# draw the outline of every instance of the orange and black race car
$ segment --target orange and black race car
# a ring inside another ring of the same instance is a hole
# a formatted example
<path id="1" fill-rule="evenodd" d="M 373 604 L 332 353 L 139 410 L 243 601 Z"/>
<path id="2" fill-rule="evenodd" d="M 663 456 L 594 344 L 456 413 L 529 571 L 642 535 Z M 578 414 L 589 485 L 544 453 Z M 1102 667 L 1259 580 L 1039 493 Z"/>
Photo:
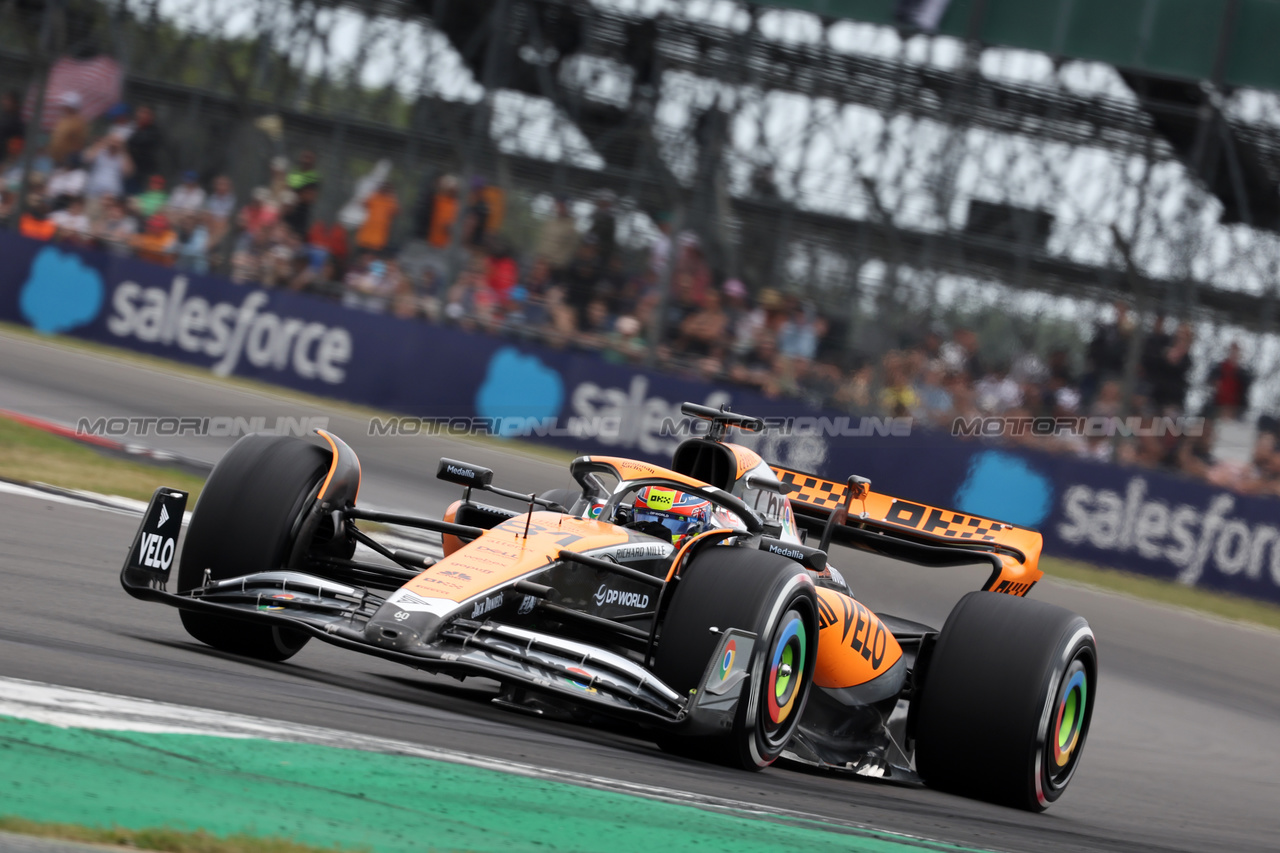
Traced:
<path id="1" fill-rule="evenodd" d="M 443 458 L 437 475 L 466 489 L 441 519 L 376 512 L 357 506 L 361 469 L 355 453 L 337 437 L 319 430 L 318 440 L 253 434 L 238 441 L 214 469 L 191 517 L 179 560 L 177 552 L 187 494 L 163 487 L 154 494 L 121 574 L 130 595 L 174 605 L 190 635 L 214 648 L 262 659 L 284 661 L 313 638 L 432 672 L 497 679 L 500 705 L 630 720 L 668 751 L 756 769 L 782 758 L 867 777 L 923 784 L 1039 811 L 1062 795 L 1078 766 L 1096 697 L 1097 657 L 1092 631 L 1082 616 L 1025 597 L 1039 578 L 1040 534 L 1016 526 L 882 495 L 856 475 L 840 483 L 770 465 L 751 450 L 725 440 L 733 430 L 758 431 L 760 420 L 686 403 L 684 414 L 709 421 L 707 435 L 683 441 L 668 468 L 616 457 L 583 456 L 570 463 L 577 488 L 526 496 L 494 486 L 491 470 Z M 852 549 L 931 566 L 990 565 L 986 585 L 957 602 L 941 630 L 873 611 L 855 599 L 827 553 L 836 544 Z M 440 533 L 443 558 L 386 547 L 359 527 L 363 521 Z M 523 501 L 525 512 L 473 500 L 478 492 Z M 384 559 L 355 559 L 358 542 Z"/>

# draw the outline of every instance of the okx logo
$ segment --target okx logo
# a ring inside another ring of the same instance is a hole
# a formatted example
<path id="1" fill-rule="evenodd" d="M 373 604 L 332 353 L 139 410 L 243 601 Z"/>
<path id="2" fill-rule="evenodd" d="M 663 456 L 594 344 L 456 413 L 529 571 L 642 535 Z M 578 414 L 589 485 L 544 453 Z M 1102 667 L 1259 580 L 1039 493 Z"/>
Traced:
<path id="1" fill-rule="evenodd" d="M 91 322 L 98 316 L 104 302 L 104 285 L 100 274 L 74 254 L 65 253 L 53 247 L 46 247 L 38 253 L 32 264 L 29 277 L 22 288 L 19 300 L 20 313 L 36 331 L 46 334 L 55 334 L 71 330 Z"/>

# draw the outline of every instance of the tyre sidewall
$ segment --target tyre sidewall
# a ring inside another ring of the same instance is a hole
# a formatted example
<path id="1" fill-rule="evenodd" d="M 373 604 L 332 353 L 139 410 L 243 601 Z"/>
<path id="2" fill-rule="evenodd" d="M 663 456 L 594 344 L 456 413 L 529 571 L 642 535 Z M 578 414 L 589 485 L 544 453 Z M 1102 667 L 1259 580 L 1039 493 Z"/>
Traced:
<path id="1" fill-rule="evenodd" d="M 1033 787 L 1028 791 L 1027 808 L 1041 811 L 1057 800 L 1065 791 L 1078 768 L 1086 743 L 1096 699 L 1096 646 L 1092 631 L 1083 618 L 1077 618 L 1069 626 L 1059 641 L 1057 653 L 1052 659 L 1052 667 L 1046 674 L 1041 701 L 1042 706 L 1032 751 L 1032 760 L 1027 777 L 1033 780 Z M 1059 696 L 1068 670 L 1078 658 L 1084 665 L 1090 694 L 1082 710 L 1083 717 L 1079 734 L 1079 743 L 1073 751 L 1066 775 L 1058 780 L 1052 779 L 1048 758 L 1050 738 L 1057 736 L 1054 727 Z"/>
<path id="2" fill-rule="evenodd" d="M 782 620 L 789 613 L 799 610 L 805 623 L 806 638 L 805 683 L 799 687 L 800 693 L 788 716 L 789 730 L 794 731 L 796 723 L 801 719 L 811 691 L 817 656 L 817 615 L 812 592 L 812 583 L 806 574 L 797 574 L 791 577 L 780 577 L 769 594 L 774 606 L 763 614 L 755 630 L 757 637 L 750 669 L 748 701 L 740 701 L 735 728 L 744 734 L 750 732 L 750 737 L 740 739 L 742 763 L 762 767 L 767 766 L 778 758 L 790 737 L 777 741 L 766 734 L 764 719 L 773 653 L 778 634 L 783 627 Z"/>
<path id="3" fill-rule="evenodd" d="M 934 649 L 915 712 L 916 764 L 924 780 L 933 787 L 1031 810 L 1043 810 L 1063 793 L 1080 760 L 1096 700 L 1097 658 L 1092 632 L 1084 618 L 1048 603 L 984 592 L 965 595 L 952 611 Z M 1069 775 L 1058 786 L 1048 783 L 1046 749 L 1064 671 L 1077 656 L 1084 661 L 1089 694 L 1084 709 L 1079 741 L 1074 751 Z"/>

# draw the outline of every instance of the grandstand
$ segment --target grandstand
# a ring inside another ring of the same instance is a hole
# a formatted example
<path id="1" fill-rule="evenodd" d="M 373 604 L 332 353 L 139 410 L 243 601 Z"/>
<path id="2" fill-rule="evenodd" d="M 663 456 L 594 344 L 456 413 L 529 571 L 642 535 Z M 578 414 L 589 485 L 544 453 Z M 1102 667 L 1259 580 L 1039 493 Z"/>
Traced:
<path id="1" fill-rule="evenodd" d="M 407 171 L 434 163 L 502 177 L 529 190 L 583 194 L 607 186 L 648 212 L 685 207 L 685 222 L 712 238 L 717 266 L 757 287 L 784 272 L 789 258 L 829 254 L 854 271 L 872 258 L 895 264 L 922 259 L 935 271 L 1072 296 L 1161 292 L 1169 310 L 1258 329 L 1274 322 L 1273 295 L 1231 282 L 1232 275 L 1139 264 L 1125 270 L 1122 253 L 1085 262 L 1054 246 L 1081 238 L 1073 217 L 1019 200 L 1017 187 L 1004 187 L 1005 198 L 979 198 L 977 205 L 948 188 L 949 175 L 916 175 L 934 208 L 949 202 L 968 211 L 941 211 L 942 222 L 927 223 L 882 201 L 909 179 L 904 170 L 865 177 L 844 190 L 858 200 L 845 209 L 800 187 L 823 185 L 840 154 L 869 159 L 868 148 L 832 153 L 811 152 L 800 166 L 786 162 L 785 150 L 741 145 L 747 124 L 781 120 L 760 114 L 782 98 L 820 107 L 788 133 L 792 148 L 837 133 L 846 107 L 857 106 L 908 123 L 916 139 L 958 133 L 962 143 L 975 129 L 1024 143 L 988 172 L 1018 172 L 1025 184 L 1052 182 L 1051 164 L 1031 149 L 1099 151 L 1112 158 L 1178 163 L 1189 189 L 1206 197 L 1191 202 L 1218 206 L 1220 224 L 1273 232 L 1280 222 L 1280 150 L 1266 127 L 1239 121 L 1229 108 L 1240 83 L 1274 85 L 1272 65 L 1256 35 L 1274 17 L 1275 4 L 1248 0 L 1103 4 L 1036 3 L 1036 12 L 1019 12 L 1024 3 L 953 2 L 941 25 L 944 36 L 913 36 L 892 24 L 893 0 L 783 2 L 778 4 L 581 2 L 580 0 L 416 0 L 416 1 L 291 4 L 287 18 L 272 17 L 269 0 L 212 4 L 203 0 L 50 3 L 64 8 L 72 51 L 107 50 L 125 64 L 129 97 L 160 103 L 184 125 L 182 160 L 220 172 L 216 159 L 239 148 L 244 122 L 277 113 L 287 129 L 289 144 L 326 150 L 348 183 L 358 162 L 389 156 Z M 548 102 L 598 156 L 598 168 L 536 153 L 545 143 L 524 143 L 521 154 L 495 133 L 492 98 L 410 97 L 415 81 L 387 80 L 382 92 L 363 97 L 347 86 L 362 73 L 352 64 L 345 82 L 328 67 L 316 76 L 300 60 L 343 14 L 364 22 L 353 30 L 350 63 L 370 63 L 388 48 L 399 58 L 424 50 L 427 29 L 444 34 L 467 74 L 488 91 L 513 91 Z M 989 72 L 1011 48 L 1046 47 L 1047 74 L 1010 75 Z M 1065 79 L 1071 68 L 1099 55 L 1120 64 L 1112 85 L 1083 89 Z M 31 70 L 31 53 L 13 42 L 0 55 L 0 74 L 22 80 Z M 276 27 L 250 36 L 219 38 L 219 22 L 251 15 Z M 921 42 L 944 40 L 953 57 L 921 61 Z M 689 121 L 677 125 L 655 114 L 676 105 Z M 203 74 L 186 70 L 191 49 L 205 58 Z M 774 6 L 815 13 L 797 25 Z M 967 189 L 997 197 L 984 174 Z M 326 202 L 336 205 L 345 186 L 326 188 Z M 877 144 L 909 150 L 903 138 L 884 138 Z M 956 167 L 974 159 L 970 151 L 942 164 Z M 420 24 L 388 33 L 387 21 Z M 1151 7 L 1147 18 L 1134 17 L 1133 9 Z M 975 36 L 967 47 L 950 36 Z M 1177 226 L 1152 219 L 1158 231 Z"/>

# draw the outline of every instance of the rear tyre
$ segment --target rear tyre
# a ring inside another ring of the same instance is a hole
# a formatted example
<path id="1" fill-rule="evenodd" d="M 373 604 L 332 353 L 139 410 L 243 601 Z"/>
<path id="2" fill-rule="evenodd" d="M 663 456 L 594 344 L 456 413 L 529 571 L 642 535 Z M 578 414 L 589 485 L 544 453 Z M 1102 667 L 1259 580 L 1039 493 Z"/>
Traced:
<path id="1" fill-rule="evenodd" d="M 201 586 L 206 568 L 212 580 L 220 580 L 256 572 L 286 567 L 301 518 L 331 464 L 331 453 L 295 437 L 252 434 L 240 439 L 216 465 L 200 495 L 187 530 L 177 577 L 179 593 Z M 193 638 L 224 651 L 268 661 L 283 661 L 297 653 L 310 638 L 304 633 L 211 614 L 181 611 L 182 624 Z"/>
<path id="2" fill-rule="evenodd" d="M 1063 794 L 1078 768 L 1096 699 L 1097 655 L 1093 634 L 1084 617 L 1043 602 L 977 591 L 963 597 L 950 614 L 933 651 L 915 715 L 916 763 L 919 774 L 932 787 L 1035 811 L 1043 811 Z"/>
<path id="3" fill-rule="evenodd" d="M 756 770 L 771 764 L 780 755 L 799 723 L 812 685 L 817 656 L 817 602 L 814 584 L 805 570 L 790 560 L 758 551 L 714 546 L 695 556 L 683 572 L 663 621 L 655 656 L 654 673 L 681 695 L 697 688 L 721 639 L 709 629 L 739 628 L 757 635 L 748 669 L 749 677 L 730 732 L 720 737 L 665 735 L 658 744 L 667 751 Z"/>

